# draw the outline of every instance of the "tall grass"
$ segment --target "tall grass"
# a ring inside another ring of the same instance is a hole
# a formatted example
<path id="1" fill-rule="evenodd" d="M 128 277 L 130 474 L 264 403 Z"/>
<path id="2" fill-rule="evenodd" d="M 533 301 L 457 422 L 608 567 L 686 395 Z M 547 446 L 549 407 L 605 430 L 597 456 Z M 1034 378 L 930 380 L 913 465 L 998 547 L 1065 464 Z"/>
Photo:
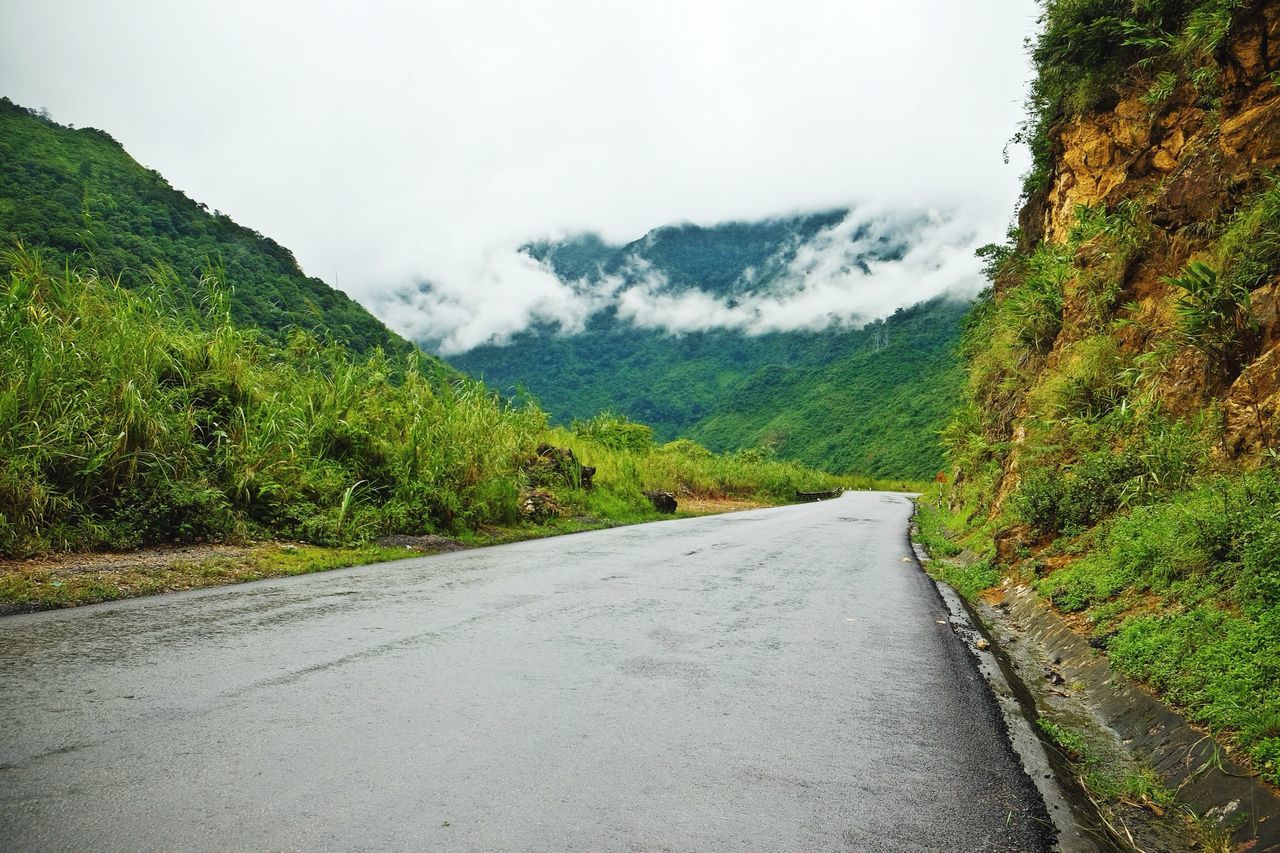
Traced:
<path id="1" fill-rule="evenodd" d="M 377 530 L 425 532 L 515 517 L 520 462 L 535 446 L 546 420 L 540 411 L 503 404 L 479 385 L 429 376 L 414 359 L 354 358 L 342 348 L 299 330 L 282 348 L 230 323 L 225 288 L 207 279 L 208 297 L 198 311 L 168 306 L 164 290 L 130 291 L 87 270 L 45 270 L 38 255 L 18 249 L 3 260 L 10 270 L 0 290 L 0 548 L 9 552 L 51 548 L 131 546 L 150 540 L 242 537 L 266 530 L 319 542 L 359 537 Z"/>
<path id="2" fill-rule="evenodd" d="M 521 495 L 541 483 L 536 448 L 545 442 L 571 447 L 584 462 L 598 466 L 597 489 L 587 497 L 569 480 L 552 486 L 565 493 L 559 503 L 609 518 L 633 518 L 651 512 L 644 490 L 663 489 L 687 494 L 753 496 L 772 501 L 791 499 L 796 489 L 828 488 L 836 479 L 800 466 L 745 454 L 718 457 L 689 442 L 655 448 L 645 427 L 599 417 L 578 432 L 548 429 L 546 415 L 534 405 L 507 403 L 478 383 L 440 374 L 427 359 L 373 354 L 359 357 L 306 331 L 295 331 L 281 344 L 230 322 L 228 290 L 216 275 L 207 278 L 201 304 L 175 304 L 162 272 L 148 289 L 126 289 L 88 269 L 46 269 L 40 255 L 18 248 L 0 260 L 0 414 L 0 553 L 29 553 L 47 549 L 124 548 L 160 541 L 285 536 L 318 543 L 354 542 L 387 533 L 456 532 L 485 525 L 518 523 Z"/>

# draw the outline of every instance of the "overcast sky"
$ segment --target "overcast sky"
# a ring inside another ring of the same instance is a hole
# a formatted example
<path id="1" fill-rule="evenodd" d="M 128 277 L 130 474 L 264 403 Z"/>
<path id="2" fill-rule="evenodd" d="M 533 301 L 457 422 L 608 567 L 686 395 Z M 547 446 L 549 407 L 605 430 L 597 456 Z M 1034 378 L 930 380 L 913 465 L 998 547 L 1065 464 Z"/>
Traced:
<path id="1" fill-rule="evenodd" d="M 507 278 L 511 250 L 527 239 L 589 229 L 623 242 L 668 222 L 745 219 L 852 204 L 953 210 L 986 242 L 1000 238 L 1013 210 L 1025 157 L 1017 150 L 1007 166 L 1001 152 L 1017 126 L 1029 70 L 1022 43 L 1036 23 L 1034 0 L 705 0 L 614 2 L 603 0 L 301 2 L 174 0 L 5 0 L 0 6 L 0 89 L 19 104 L 47 108 L 59 122 L 104 128 L 179 189 L 293 249 L 304 269 L 374 306 L 380 295 L 427 279 L 475 318 L 528 286 L 527 272 Z"/>

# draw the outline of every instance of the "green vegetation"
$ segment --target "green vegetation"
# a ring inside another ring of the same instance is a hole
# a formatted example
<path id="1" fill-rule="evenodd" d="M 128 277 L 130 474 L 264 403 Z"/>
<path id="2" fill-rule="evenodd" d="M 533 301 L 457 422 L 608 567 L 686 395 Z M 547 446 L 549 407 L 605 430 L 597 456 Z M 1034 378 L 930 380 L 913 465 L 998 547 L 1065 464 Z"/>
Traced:
<path id="1" fill-rule="evenodd" d="M 916 526 L 916 538 L 926 549 L 930 557 L 924 568 L 929 574 L 947 583 L 967 598 L 973 598 L 999 581 L 1000 574 L 991 555 L 975 556 L 957 541 L 960 537 L 954 526 L 955 519 L 932 503 L 922 500 L 917 502 L 917 509 L 914 519 Z"/>
<path id="2" fill-rule="evenodd" d="M 197 202 L 170 186 L 159 173 L 141 166 L 107 133 L 93 128 L 74 129 L 58 125 L 45 116 L 0 97 L 0 248 L 21 244 L 44 249 L 49 267 L 70 264 L 92 270 L 129 288 L 145 287 L 160 276 L 170 301 L 198 305 L 203 297 L 202 273 L 216 266 L 233 286 L 230 313 L 238 324 L 261 327 L 281 339 L 294 329 L 305 330 L 361 353 L 380 346 L 385 352 L 406 352 L 411 347 L 358 304 L 318 279 L 303 274 L 289 250 Z"/>
<path id="3" fill-rule="evenodd" d="M 1035 720 L 1050 748 L 1057 751 L 1068 763 L 1071 771 L 1115 841 L 1124 849 L 1184 849 L 1226 851 L 1233 848 L 1221 825 L 1210 818 L 1197 816 L 1190 808 L 1178 802 L 1177 795 L 1154 769 L 1129 755 L 1115 739 L 1114 734 L 1100 729 L 1098 723 L 1090 717 L 1079 718 L 1055 710 L 1053 717 L 1041 716 Z M 1143 816 L 1134 821 L 1139 811 Z"/>
<path id="4" fill-rule="evenodd" d="M 963 378 L 953 353 L 967 305 L 939 297 L 863 327 L 751 334 L 733 328 L 671 333 L 667 329 L 643 328 L 611 306 L 591 317 L 582 331 L 562 335 L 555 327 L 525 331 L 503 345 L 485 345 L 450 358 L 453 363 L 504 392 L 528 392 L 562 424 L 609 410 L 652 426 L 658 441 L 687 437 L 721 453 L 754 446 L 828 471 L 894 478 L 931 479 L 945 463 L 938 435 Z M 878 216 L 836 209 L 762 221 L 662 227 L 627 245 L 609 245 L 593 234 L 530 244 L 523 249 L 576 289 L 586 282 L 609 288 L 657 288 L 662 294 L 679 295 L 694 288 L 732 305 L 746 298 L 790 293 L 801 249 L 849 253 L 842 262 L 862 269 L 903 258 L 930 224 L 926 216 L 901 214 Z"/>
<path id="5" fill-rule="evenodd" d="M 1099 534 L 1097 545 L 1080 560 L 1037 581 L 1037 588 L 1064 610 L 1086 612 L 1116 667 L 1153 685 L 1215 731 L 1234 731 L 1240 744 L 1273 780 L 1280 775 L 1280 666 L 1280 471 L 1266 469 L 1243 474 L 1211 476 L 1166 500 L 1141 507 L 1111 520 Z"/>
<path id="6" fill-rule="evenodd" d="M 1094 733 L 1093 740 L 1082 731 L 1043 716 L 1036 719 L 1037 725 L 1053 745 L 1071 764 L 1086 793 L 1097 806 L 1110 808 L 1117 804 L 1147 808 L 1158 816 L 1163 816 L 1166 810 L 1175 806 L 1175 792 L 1164 785 L 1157 773 L 1148 767 L 1135 765 L 1130 761 L 1097 743 L 1100 738 Z M 1189 825 L 1194 829 L 1203 829 L 1193 821 Z"/>
<path id="7" fill-rule="evenodd" d="M 549 494 L 561 512 L 621 521 L 656 517 L 643 491 L 663 488 L 681 495 L 732 496 L 773 502 L 793 499 L 795 490 L 829 488 L 838 481 L 798 465 L 748 453 L 717 457 L 689 441 L 655 447 L 644 427 L 604 416 L 570 430 L 548 430 L 544 413 L 528 403 L 512 403 L 415 355 L 357 354 L 298 329 L 281 342 L 233 323 L 222 282 L 205 275 L 200 309 L 173 297 L 163 277 L 129 290 L 89 269 L 48 268 L 39 253 L 19 250 L 3 258 L 9 272 L 0 285 L 0 550 L 10 554 L 56 549 L 129 548 L 155 542 L 283 537 L 331 546 L 358 543 L 386 534 L 461 533 L 492 525 L 522 524 L 521 501 L 536 490 Z M 572 473 L 548 467 L 537 451 L 544 442 L 572 448 L 580 460 L 598 467 L 594 490 L 583 490 Z"/>
<path id="8" fill-rule="evenodd" d="M 1085 738 L 1079 733 L 1064 727 L 1046 718 L 1042 717 L 1036 720 L 1038 726 L 1063 753 L 1067 757 L 1075 762 L 1083 758 L 1086 748 Z"/>
<path id="9" fill-rule="evenodd" d="M 1117 669 L 1154 686 L 1195 720 L 1235 742 L 1270 781 L 1280 781 L 1280 744 L 1276 710 L 1280 703 L 1280 496 L 1280 477 L 1268 455 L 1229 462 L 1223 455 L 1222 413 L 1212 399 L 1174 418 L 1165 408 L 1172 359 L 1194 352 L 1205 366 L 1207 390 L 1239 375 L 1257 354 L 1258 330 L 1249 310 L 1250 289 L 1280 273 L 1280 258 L 1268 236 L 1280 229 L 1280 189 L 1270 180 L 1223 221 L 1211 243 L 1168 282 L 1175 290 L 1168 325 L 1156 325 L 1108 295 L 1100 310 L 1091 296 L 1121 287 L 1130 257 L 1147 245 L 1149 227 L 1132 204 L 1110 212 L 1081 209 L 1076 228 L 1066 244 L 992 251 L 995 288 L 983 296 L 970 318 L 963 345 L 969 368 L 968 396 L 944 434 L 958 477 L 944 492 L 956 514 L 920 525 L 962 534 L 979 559 L 968 567 L 947 567 L 957 586 L 970 595 L 998 580 L 991 537 L 1012 532 L 1019 549 L 1011 557 L 1057 607 L 1086 615 Z M 1264 412 L 1256 412 L 1263 438 L 1269 438 Z M 1020 475 L 1005 479 L 1014 458 Z M 1044 573 L 1047 557 L 1055 557 L 1054 570 Z"/>
<path id="10" fill-rule="evenodd" d="M 711 413 L 690 428 L 687 434 L 713 448 L 756 445 L 771 446 L 780 454 L 826 470 L 863 472 L 877 476 L 927 480 L 944 467 L 939 432 L 961 386 L 962 372 L 954 353 L 965 304 L 942 299 L 898 311 L 894 316 L 860 330 L 830 334 L 835 339 L 824 346 L 840 347 L 840 354 L 828 361 L 790 366 L 772 365 L 760 368 L 722 398 Z"/>
<path id="11" fill-rule="evenodd" d="M 951 537 L 977 567 L 989 563 L 1030 583 L 1060 609 L 1082 615 L 1118 670 L 1142 680 L 1250 758 L 1264 778 L 1280 783 L 1280 554 L 1280 484 L 1260 356 L 1268 318 L 1255 311 L 1255 293 L 1280 275 L 1280 183 L 1274 175 L 1256 173 L 1234 178 L 1233 194 L 1197 213 L 1167 209 L 1167 183 L 1148 183 L 1136 176 L 1125 200 L 1109 208 L 1079 208 L 1068 239 L 1050 244 L 1037 233 L 1011 232 L 1009 244 L 984 250 L 992 283 L 968 319 L 961 346 L 969 372 L 965 398 L 943 433 L 955 476 L 936 496 L 949 510 L 920 526 Z M 1032 231 L 1059 152 L 1055 135 L 1062 122 L 1138 96 L 1155 120 L 1174 102 L 1201 107 L 1214 127 L 1232 61 L 1225 45 L 1234 25 L 1245 31 L 1260 20 L 1258 4 L 1235 0 L 1047 0 L 1032 54 L 1037 70 L 1022 139 L 1030 143 L 1035 160 L 1026 184 Z M 1246 442 L 1226 426 L 1232 405 L 1236 422 L 1247 417 L 1252 437 Z M 1179 259 L 1173 274 L 1155 273 L 1169 257 Z M 1170 250 L 1175 233 L 1188 242 L 1181 251 Z"/>
<path id="12" fill-rule="evenodd" d="M 1221 68 L 1217 54 L 1236 13 L 1249 5 L 1245 0 L 1045 0 L 1040 32 L 1030 51 L 1037 72 L 1028 97 L 1028 118 L 1016 140 L 1029 143 L 1034 161 L 1023 189 L 1030 196 L 1046 188 L 1053 159 L 1053 130 L 1061 121 L 1116 101 L 1125 87 L 1146 86 L 1144 101 L 1152 110 L 1160 108 L 1180 86 L 1191 86 L 1201 98 L 1212 102 L 1221 92 Z"/>
<path id="13" fill-rule="evenodd" d="M 1250 317 L 1247 281 L 1264 282 L 1280 270 L 1271 246 L 1242 235 L 1269 234 L 1280 225 L 1280 190 L 1271 182 L 1229 216 L 1210 248 L 1169 281 L 1180 292 L 1169 327 L 1137 327 L 1128 307 L 1112 311 L 1110 324 L 1082 323 L 1053 331 L 1054 361 L 1045 358 L 1057 303 L 1043 294 L 1063 293 L 1090 315 L 1086 296 L 1097 289 L 1100 265 L 1117 282 L 1131 252 L 1142 243 L 1145 225 L 1131 211 L 1080 211 L 1079 225 L 1065 246 L 1037 245 L 1027 254 L 1007 250 L 994 270 L 998 291 L 988 292 L 972 314 L 963 347 L 969 362 L 969 397 L 944 434 L 960 477 L 948 493 L 961 529 L 968 518 L 977 563 L 946 570 L 966 595 L 999 579 L 990 566 L 992 533 L 1023 525 L 1023 558 L 1052 543 L 1045 555 L 1061 554 L 1068 563 L 1034 582 L 1061 609 L 1085 613 L 1117 668 L 1158 688 L 1196 720 L 1235 740 L 1269 779 L 1280 780 L 1280 742 L 1268 721 L 1280 699 L 1280 515 L 1280 482 L 1274 469 L 1224 468 L 1214 449 L 1221 446 L 1221 417 L 1214 403 L 1175 419 L 1162 408 L 1169 360 L 1184 350 L 1198 351 L 1215 380 L 1234 378 L 1256 353 L 1256 327 Z M 1016 446 L 1021 474 L 1003 504 L 993 504 Z M 1137 352 L 1118 343 L 1132 329 L 1145 343 Z M 1015 420 L 1025 432 L 1021 444 L 1012 442 Z"/>
<path id="14" fill-rule="evenodd" d="M 961 383 L 962 374 L 953 354 L 966 304 L 942 299 L 900 311 L 886 320 L 857 330 L 779 333 L 751 337 L 729 331 L 697 332 L 674 338 L 661 331 L 640 329 L 602 317 L 578 335 L 560 336 L 526 333 L 505 347 L 484 346 L 453 358 L 453 364 L 483 377 L 494 388 L 525 388 L 549 411 L 568 422 L 609 408 L 652 426 L 660 440 L 689 437 L 721 452 L 744 447 L 770 447 L 777 455 L 827 470 L 912 479 L 930 479 L 944 464 L 937 435 Z"/>
<path id="15" fill-rule="evenodd" d="M 1211 370 L 1226 380 L 1234 379 L 1243 367 L 1256 353 L 1258 329 L 1250 311 L 1250 291 L 1248 287 L 1219 278 L 1217 271 L 1202 261 L 1192 261 L 1182 275 L 1169 278 L 1169 282 L 1186 293 L 1177 302 L 1179 329 L 1183 342 L 1200 350 L 1206 357 Z"/>

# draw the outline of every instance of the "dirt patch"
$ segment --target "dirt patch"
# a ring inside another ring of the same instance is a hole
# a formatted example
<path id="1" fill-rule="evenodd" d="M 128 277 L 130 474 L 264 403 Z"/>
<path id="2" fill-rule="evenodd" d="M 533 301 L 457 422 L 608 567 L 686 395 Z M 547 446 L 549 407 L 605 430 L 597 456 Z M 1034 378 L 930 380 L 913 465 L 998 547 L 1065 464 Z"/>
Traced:
<path id="1" fill-rule="evenodd" d="M 446 553 L 464 550 L 473 547 L 453 539 L 447 537 L 431 534 L 418 536 L 404 535 L 385 536 L 375 541 L 378 546 L 386 548 L 401 547 L 424 553 Z"/>
<path id="2" fill-rule="evenodd" d="M 77 553 L 52 553 L 29 558 L 0 558 L 0 576 L 37 572 L 55 576 L 66 576 L 78 574 L 118 572 L 124 570 L 138 570 L 168 568 L 180 563 L 193 563 L 215 558 L 238 558 L 247 556 L 263 546 L 259 543 L 241 545 L 214 544 L 202 545 L 163 546 L 127 552 Z"/>
<path id="3" fill-rule="evenodd" d="M 404 548 L 383 548 L 375 545 L 350 548 L 328 548 L 284 542 L 268 542 L 238 545 L 221 544 L 154 547 L 131 552 L 54 554 L 25 559 L 0 560 L 0 615 L 72 606 L 305 573 L 405 557 Z"/>
<path id="4" fill-rule="evenodd" d="M 687 495 L 683 495 L 678 498 L 678 511 L 699 515 L 703 515 L 750 510 L 768 507 L 770 504 L 749 500 L 724 497 L 702 497 Z"/>

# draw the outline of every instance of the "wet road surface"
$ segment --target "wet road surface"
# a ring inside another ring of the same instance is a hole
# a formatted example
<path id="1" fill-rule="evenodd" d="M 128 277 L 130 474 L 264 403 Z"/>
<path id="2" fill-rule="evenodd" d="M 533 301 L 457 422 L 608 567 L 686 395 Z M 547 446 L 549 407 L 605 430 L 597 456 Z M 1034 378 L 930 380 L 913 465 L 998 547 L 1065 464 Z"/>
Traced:
<path id="1" fill-rule="evenodd" d="M 822 503 L 636 526 L 214 590 L 0 619 L 0 847 L 6 850 L 315 849 L 712 851 L 717 850 L 1043 850 L 1043 807 L 1005 740 L 999 714 L 932 585 L 908 557 L 909 502 L 899 494 L 853 493 Z"/>

